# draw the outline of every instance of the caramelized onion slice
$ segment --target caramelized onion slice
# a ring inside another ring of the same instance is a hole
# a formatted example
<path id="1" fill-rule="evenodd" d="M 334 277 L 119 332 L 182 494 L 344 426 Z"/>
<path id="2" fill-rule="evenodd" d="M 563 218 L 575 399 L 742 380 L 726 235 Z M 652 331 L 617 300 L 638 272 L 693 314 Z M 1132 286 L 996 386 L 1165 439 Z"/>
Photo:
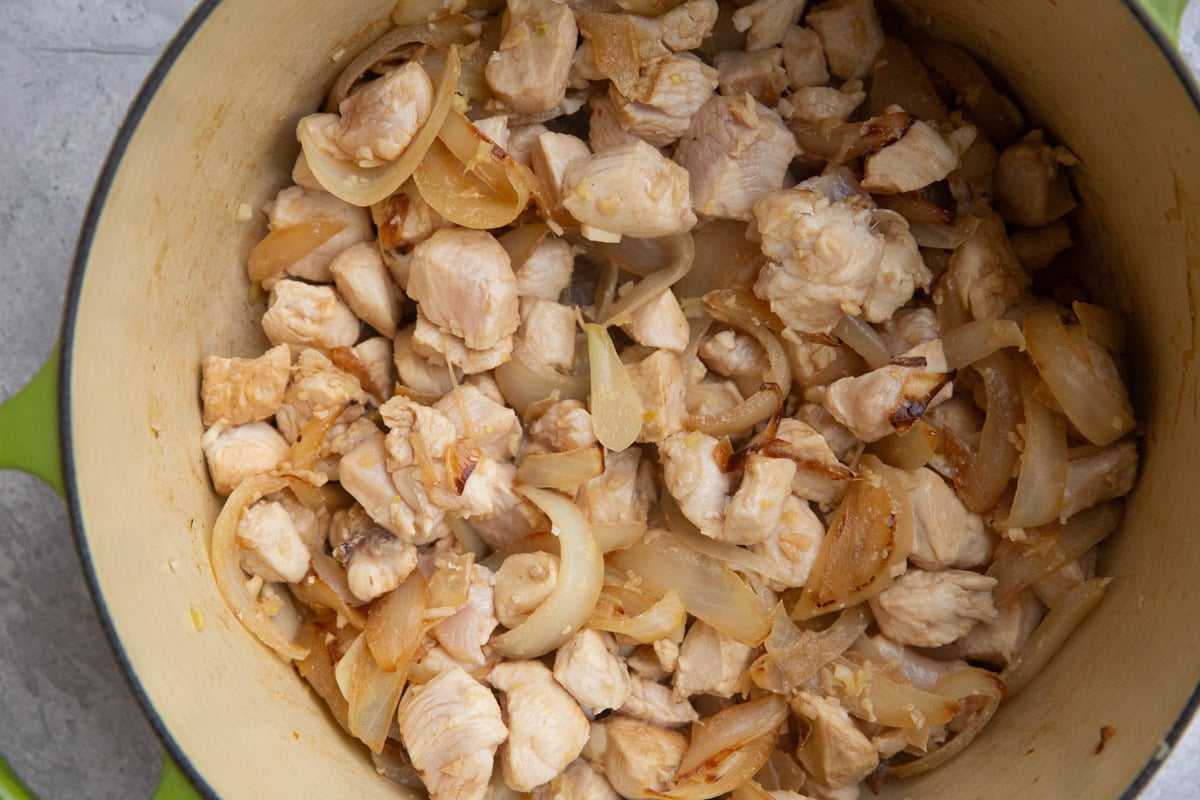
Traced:
<path id="1" fill-rule="evenodd" d="M 859 604 L 843 611 L 831 626 L 823 631 L 798 630 L 779 606 L 773 616 L 771 634 L 765 642 L 765 653 L 754 662 L 751 668 L 751 676 L 755 683 L 763 689 L 782 694 L 791 693 L 807 682 L 825 666 L 843 654 L 865 631 L 872 620 L 867 604 Z"/>
<path id="2" fill-rule="evenodd" d="M 326 704 L 334 718 L 343 729 L 349 732 L 348 717 L 348 705 L 336 681 L 335 664 L 331 652 L 336 643 L 326 643 L 336 625 L 330 617 L 317 617 L 303 623 L 297 636 L 296 644 L 306 651 L 306 655 L 294 663 L 296 669 Z"/>
<path id="3" fill-rule="evenodd" d="M 914 471 L 927 464 L 935 455 L 939 441 L 939 432 L 922 419 L 918 419 L 907 431 L 890 435 L 869 445 L 867 451 L 873 454 L 890 466 L 907 471 Z"/>
<path id="4" fill-rule="evenodd" d="M 1021 406 L 1017 372 L 1013 364 L 1003 352 L 996 352 L 972 366 L 983 378 L 987 400 L 987 410 L 977 452 L 972 452 L 949 430 L 944 431 L 946 438 L 946 454 L 954 470 L 954 479 L 960 497 L 967 508 L 977 513 L 985 513 L 995 506 L 1008 485 L 1017 457 L 1015 443 L 1017 421 L 1021 418 Z"/>
<path id="5" fill-rule="evenodd" d="M 843 316 L 836 324 L 832 332 L 835 336 L 857 353 L 872 370 L 885 366 L 891 361 L 891 357 L 879 334 L 865 321 L 856 317 Z"/>
<path id="6" fill-rule="evenodd" d="M 346 226 L 343 221 L 328 219 L 313 219 L 269 232 L 251 251 L 248 262 L 248 274 L 251 281 L 262 282 L 276 276 L 341 232 Z"/>
<path id="7" fill-rule="evenodd" d="M 761 769 L 774 749 L 779 730 L 773 730 L 740 746 L 720 753 L 709 762 L 702 765 L 686 778 L 680 780 L 672 790 L 664 793 L 648 792 L 650 797 L 674 800 L 702 800 L 720 796 L 746 783 Z"/>
<path id="8" fill-rule="evenodd" d="M 913 45 L 916 52 L 929 69 L 940 76 L 956 93 L 959 100 L 971 113 L 973 120 L 979 123 L 993 144 L 1002 149 L 1016 141 L 1024 127 L 1024 119 L 1012 100 L 998 91 L 975 60 L 960 48 L 946 43 L 928 41 Z"/>
<path id="9" fill-rule="evenodd" d="M 1024 446 L 1020 458 L 1020 471 L 1010 512 L 1000 525 L 1007 528 L 1024 528 L 1047 524 L 1059 518 L 1062 509 L 1068 468 L 1067 425 L 1064 417 L 1037 400 L 1037 390 L 1041 382 L 1027 366 L 1021 373 L 1021 388 L 1025 422 L 1023 433 Z"/>
<path id="10" fill-rule="evenodd" d="M 696 247 L 692 270 L 675 285 L 674 290 L 679 298 L 702 297 L 712 291 L 729 288 L 744 288 L 752 283 L 765 259 L 760 246 L 746 237 L 748 226 L 745 222 L 723 219 L 713 219 L 698 226 L 691 232 Z"/>
<path id="11" fill-rule="evenodd" d="M 776 732 L 787 719 L 788 707 L 783 698 L 773 694 L 768 694 L 746 702 L 730 706 L 709 717 L 694 723 L 691 741 L 682 758 L 676 774 L 679 782 L 685 782 L 708 770 L 732 750 L 742 747 L 763 736 Z"/>
<path id="12" fill-rule="evenodd" d="M 591 376 L 590 411 L 592 415 L 594 431 L 599 442 L 610 450 L 621 451 L 632 445 L 640 433 L 643 421 L 643 409 L 639 395 L 604 326 L 590 323 L 582 323 L 587 337 Z"/>
<path id="13" fill-rule="evenodd" d="M 909 777 L 929 771 L 944 763 L 964 749 L 977 735 L 992 717 L 1005 695 L 1005 683 L 993 673 L 980 668 L 966 668 L 941 678 L 931 687 L 931 691 L 960 704 L 971 698 L 977 698 L 982 701 L 981 707 L 972 712 L 965 725 L 958 733 L 933 752 L 909 762 L 890 766 L 887 773 L 899 777 Z"/>
<path id="14" fill-rule="evenodd" d="M 917 120 L 916 116 L 905 111 L 885 113 L 862 122 L 849 122 L 834 126 L 808 122 L 797 116 L 788 122 L 804 157 L 811 157 L 834 163 L 843 163 L 878 151 L 902 138 Z"/>

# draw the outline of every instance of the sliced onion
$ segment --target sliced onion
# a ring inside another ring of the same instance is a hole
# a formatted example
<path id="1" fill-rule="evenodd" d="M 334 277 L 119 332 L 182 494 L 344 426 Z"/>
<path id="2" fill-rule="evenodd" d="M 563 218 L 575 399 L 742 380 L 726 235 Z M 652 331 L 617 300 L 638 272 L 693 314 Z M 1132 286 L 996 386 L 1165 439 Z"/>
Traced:
<path id="1" fill-rule="evenodd" d="M 929 41 L 916 44 L 914 48 L 921 59 L 931 70 L 941 76 L 956 93 L 959 100 L 971 111 L 973 119 L 979 123 L 992 143 L 1002 150 L 1017 140 L 1024 128 L 1024 121 L 1020 112 L 1012 101 L 998 91 L 974 59 L 958 47 L 946 43 Z"/>
<path id="2" fill-rule="evenodd" d="M 330 359 L 337 368 L 354 377 L 359 383 L 363 390 L 375 400 L 377 404 L 382 405 L 388 398 L 384 393 L 384 387 L 375 386 L 375 381 L 368 368 L 358 357 L 350 347 L 332 347 L 329 352 Z"/>
<path id="3" fill-rule="evenodd" d="M 462 47 L 460 54 L 461 64 L 460 76 L 456 90 L 457 94 L 471 101 L 486 102 L 493 98 L 492 90 L 486 79 L 486 64 L 495 48 L 485 48 L 482 42 L 472 42 Z M 431 78 L 435 78 L 444 70 L 447 56 L 447 50 L 424 47 L 415 58 Z"/>
<path id="4" fill-rule="evenodd" d="M 338 685 L 348 704 L 347 725 L 350 733 L 368 745 L 373 752 L 380 752 L 390 730 L 406 680 L 406 670 L 389 672 L 382 669 L 371 654 L 365 635 L 359 635 L 336 666 L 335 675 Z"/>
<path id="5" fill-rule="evenodd" d="M 1072 310 L 1086 334 L 1094 342 L 1110 352 L 1117 353 L 1125 353 L 1128 335 L 1125 317 L 1119 313 L 1093 304 L 1077 301 L 1072 304 Z"/>
<path id="6" fill-rule="evenodd" d="M 792 381 L 790 364 L 780 343 L 772 331 L 783 331 L 784 325 L 770 310 L 769 306 L 747 290 L 721 290 L 707 294 L 704 299 L 705 308 L 714 319 L 740 330 L 754 338 L 763 348 L 767 355 L 769 367 L 763 378 L 764 383 L 777 385 L 785 398 L 790 394 Z"/>
<path id="7" fill-rule="evenodd" d="M 520 415 L 524 416 L 530 404 L 547 399 L 557 394 L 559 400 L 587 401 L 590 389 L 590 379 L 588 375 L 563 375 L 541 361 L 519 339 L 514 344 L 513 357 L 495 369 L 495 379 L 508 404 Z"/>
<path id="8" fill-rule="evenodd" d="M 352 605 L 344 568 L 329 556 L 319 554 L 312 557 L 314 574 L 310 574 L 297 583 L 289 585 L 292 592 L 301 602 L 310 607 L 327 609 L 334 612 L 342 620 L 357 630 L 361 630 L 366 626 L 367 618 L 366 613 Z"/>
<path id="9" fill-rule="evenodd" d="M 874 196 L 876 204 L 879 208 L 895 212 L 903 216 L 910 226 L 917 224 L 923 224 L 937 226 L 952 226 L 956 218 L 952 211 L 934 202 L 918 191 Z"/>
<path id="10" fill-rule="evenodd" d="M 1001 676 L 1010 698 L 1016 696 L 1045 666 L 1084 619 L 1100 601 L 1111 578 L 1097 577 L 1080 583 L 1065 594 L 1057 604 L 1052 607 L 1016 658 L 1004 671 Z"/>
<path id="11" fill-rule="evenodd" d="M 675 285 L 674 290 L 679 298 L 701 297 L 713 291 L 729 288 L 744 288 L 753 281 L 765 259 L 759 244 L 746 239 L 747 223 L 735 220 L 717 219 L 708 221 L 696 227 L 692 234 L 695 245 L 695 255 L 692 270 Z"/>
<path id="12" fill-rule="evenodd" d="M 983 378 L 987 400 L 987 409 L 978 452 L 972 452 L 950 430 L 942 431 L 946 437 L 946 454 L 955 471 L 954 480 L 960 497 L 969 510 L 983 514 L 995 506 L 1009 483 L 1017 457 L 1014 440 L 1017 435 L 1016 425 L 1022 413 L 1016 369 L 1003 352 L 996 352 L 972 366 Z"/>
<path id="13" fill-rule="evenodd" d="M 933 752 L 907 763 L 889 766 L 888 774 L 900 777 L 909 777 L 929 771 L 944 763 L 964 749 L 976 736 L 992 717 L 1005 695 L 1005 684 L 994 673 L 978 668 L 966 668 L 941 678 L 931 687 L 931 691 L 961 704 L 969 698 L 982 698 L 983 706 L 973 711 L 965 726 L 955 736 Z"/>
<path id="14" fill-rule="evenodd" d="M 640 433 L 643 421 L 643 409 L 639 394 L 633 384 L 626 367 L 622 362 L 605 327 L 585 322 L 583 328 L 587 336 L 591 378 L 589 405 L 597 440 L 608 449 L 619 452 L 632 445 Z"/>
<path id="15" fill-rule="evenodd" d="M 801 149 L 802 157 L 836 163 L 843 163 L 878 151 L 902 138 L 917 120 L 916 116 L 905 111 L 885 113 L 862 122 L 849 122 L 833 126 L 808 122 L 797 116 L 792 118 L 788 123 Z"/>
<path id="16" fill-rule="evenodd" d="M 516 226 L 497 238 L 508 254 L 511 266 L 517 273 L 550 232 L 549 227 L 544 223 L 539 222 Z"/>
<path id="17" fill-rule="evenodd" d="M 427 603 L 430 617 L 436 611 L 441 615 L 458 610 L 468 603 L 474 559 L 473 554 L 460 554 L 448 553 L 438 557 L 436 571 L 429 577 L 427 585 Z"/>
<path id="18" fill-rule="evenodd" d="M 794 619 L 807 619 L 863 602 L 889 586 L 900 572 L 913 546 L 913 517 L 907 496 L 891 469 L 871 455 L 864 455 L 858 466 L 858 479 L 852 482 L 836 512 L 824 537 L 803 592 L 792 613 Z"/>
<path id="19" fill-rule="evenodd" d="M 260 283 L 276 276 L 306 256 L 345 229 L 346 225 L 343 221 L 328 219 L 313 219 L 272 231 L 253 248 L 248 258 L 248 274 L 251 281 Z"/>
<path id="20" fill-rule="evenodd" d="M 879 335 L 868 323 L 857 317 L 842 316 L 831 332 L 860 356 L 872 370 L 885 366 L 891 361 L 891 356 Z"/>
<path id="21" fill-rule="evenodd" d="M 457 542 L 464 552 L 471 553 L 477 562 L 481 560 L 491 552 L 491 548 L 482 538 L 468 521 L 451 515 L 446 515 L 447 522 Z"/>
<path id="22" fill-rule="evenodd" d="M 846 652 L 871 624 L 871 611 L 864 602 L 843 611 L 831 626 L 822 631 L 800 631 L 780 608 L 776 610 L 771 622 L 771 634 L 765 643 L 766 651 L 750 666 L 750 677 L 759 687 L 778 694 L 790 694 L 805 684 L 826 665 Z"/>
<path id="23" fill-rule="evenodd" d="M 859 664 L 839 656 L 825 667 L 822 674 L 825 679 L 831 681 L 839 700 L 849 713 L 861 719 L 889 727 L 907 729 L 920 732 L 915 745 L 924 748 L 930 727 L 949 723 L 961 710 L 961 705 L 937 693 L 919 689 L 906 681 L 893 680 L 868 664 Z M 838 691 L 839 674 L 848 676 L 847 691 Z"/>
<path id="24" fill-rule="evenodd" d="M 664 497 L 661 502 L 667 524 L 673 534 L 690 547 L 701 553 L 724 563 L 737 570 L 762 576 L 772 574 L 773 566 L 769 560 L 757 554 L 736 545 L 718 541 L 701 533 L 697 527 L 680 512 L 677 504 L 669 497 Z"/>
<path id="25" fill-rule="evenodd" d="M 457 47 L 451 47 L 445 70 L 438 80 L 429 117 L 400 157 L 395 161 L 373 167 L 364 168 L 350 162 L 344 161 L 324 151 L 315 140 L 305 124 L 299 124 L 298 135 L 307 163 L 314 176 L 324 189 L 344 201 L 362 207 L 368 207 L 392 195 L 414 172 L 425 159 L 450 109 L 460 69 Z"/>
<path id="26" fill-rule="evenodd" d="M 938 250 L 955 250 L 973 236 L 979 223 L 978 217 L 962 217 L 949 224 L 933 224 L 918 222 L 909 224 L 909 231 L 918 246 Z"/>
<path id="27" fill-rule="evenodd" d="M 652 241 L 661 246 L 667 258 L 666 264 L 650 272 L 609 308 L 601 324 L 608 326 L 629 324 L 633 313 L 658 296 L 687 274 L 692 266 L 694 255 L 694 243 L 689 233 Z M 629 253 L 623 251 L 622 244 L 610 245 L 599 245 L 595 248 L 612 263 L 625 270 L 629 262 L 623 258 Z"/>
<path id="28" fill-rule="evenodd" d="M 686 781 L 709 769 L 732 749 L 739 748 L 760 737 L 777 731 L 788 717 L 788 707 L 784 699 L 776 695 L 769 694 L 758 698 L 726 708 L 709 717 L 694 723 L 691 741 L 682 758 L 676 774 L 677 780 Z"/>
<path id="29" fill-rule="evenodd" d="M 720 796 L 747 782 L 761 769 L 774 749 L 779 730 L 773 730 L 736 748 L 719 753 L 711 762 L 703 764 L 688 777 L 679 781 L 673 789 L 666 793 L 648 792 L 651 797 L 675 800 L 702 800 Z"/>
<path id="30" fill-rule="evenodd" d="M 296 644 L 306 651 L 306 655 L 294 663 L 296 669 L 324 702 L 339 725 L 349 733 L 348 704 L 337 683 L 334 659 L 326 640 L 336 628 L 332 619 L 325 617 L 305 621 L 298 634 Z"/>
<path id="31" fill-rule="evenodd" d="M 940 124 L 949 120 L 949 113 L 941 101 L 928 71 L 910 47 L 901 40 L 887 36 L 873 68 L 867 102 L 868 113 L 874 115 L 883 113 L 889 106 L 896 105 L 909 111 L 922 119 Z"/>
<path id="32" fill-rule="evenodd" d="M 1025 418 L 1023 437 L 1024 441 L 1016 489 L 1010 512 L 1000 525 L 1006 528 L 1024 528 L 1047 524 L 1059 518 L 1063 503 L 1068 469 L 1067 425 L 1064 417 L 1038 401 L 1036 395 L 1040 380 L 1027 368 L 1022 373 L 1022 401 Z"/>
<path id="33" fill-rule="evenodd" d="M 635 575 L 646 589 L 660 595 L 674 589 L 682 597 L 688 612 L 741 643 L 757 646 L 769 633 L 770 621 L 750 587 L 728 566 L 687 546 L 671 532 L 659 529 L 649 531 L 640 541 L 625 549 L 608 553 L 607 564 L 617 570 Z"/>
<path id="34" fill-rule="evenodd" d="M 578 17 L 579 33 L 591 43 L 591 54 L 597 71 L 612 82 L 613 86 L 624 96 L 631 96 L 634 92 L 634 84 L 638 77 L 640 68 L 640 55 L 638 31 L 627 15 L 611 13 L 587 13 Z"/>
<path id="35" fill-rule="evenodd" d="M 602 474 L 604 470 L 605 454 L 604 448 L 597 443 L 565 452 L 526 454 L 517 469 L 516 481 L 524 485 L 557 490 L 572 493 L 584 482 Z"/>
<path id="36" fill-rule="evenodd" d="M 1003 348 L 1015 347 L 1022 351 L 1025 349 L 1025 341 L 1019 325 L 1015 321 L 1004 319 L 976 320 L 957 327 L 942 336 L 942 346 L 948 366 L 952 370 L 957 370 L 972 364 Z"/>
<path id="37" fill-rule="evenodd" d="M 608 553 L 631 546 L 641 539 L 647 531 L 646 522 L 634 521 L 624 522 L 595 523 L 592 527 L 597 542 L 603 553 Z"/>
<path id="38" fill-rule="evenodd" d="M 1109 354 L 1089 340 L 1080 325 L 1064 326 L 1056 313 L 1049 308 L 1040 307 L 1028 310 L 1023 322 L 1030 356 L 1055 399 L 1078 430 L 1094 444 L 1107 445 L 1131 431 L 1136 425 L 1126 389 Z"/>
<path id="39" fill-rule="evenodd" d="M 922 419 L 918 419 L 907 431 L 890 435 L 869 445 L 866 450 L 890 466 L 907 471 L 914 471 L 929 463 L 935 454 L 939 443 L 939 432 Z"/>
<path id="40" fill-rule="evenodd" d="M 380 668 L 388 672 L 402 671 L 406 673 L 418 646 L 423 628 L 423 618 L 427 605 L 427 592 L 426 581 L 419 570 L 414 570 L 403 583 L 394 590 L 375 600 L 370 609 L 364 635 L 367 645 Z"/>
<path id="41" fill-rule="evenodd" d="M 650 607 L 631 616 L 627 615 L 610 603 L 602 602 L 598 602 L 587 623 L 588 627 L 599 630 L 622 634 L 642 643 L 650 643 L 667 637 L 685 623 L 686 611 L 683 601 L 675 591 L 669 591 Z"/>
<path id="42" fill-rule="evenodd" d="M 492 645 L 503 656 L 513 659 L 537 658 L 555 649 L 568 639 L 587 621 L 599 598 L 604 576 L 604 560 L 586 519 L 574 504 L 559 494 L 542 489 L 520 487 L 516 489 L 548 515 L 558 532 L 561 545 L 558 580 L 550 595 L 524 623 L 490 640 Z"/>
<path id="43" fill-rule="evenodd" d="M 327 436 L 346 407 L 340 406 L 327 412 L 318 412 L 304 424 L 280 465 L 280 471 L 291 473 L 302 473 L 314 470 L 317 464 Z M 303 502 L 304 498 L 298 493 L 298 497 Z M 305 493 L 313 487 L 305 487 Z"/>
<path id="44" fill-rule="evenodd" d="M 684 423 L 689 430 L 697 430 L 712 436 L 725 436 L 741 434 L 776 415 L 782 406 L 785 396 L 777 385 L 772 383 L 763 385 L 758 391 L 732 408 L 719 412 L 688 417 Z"/>

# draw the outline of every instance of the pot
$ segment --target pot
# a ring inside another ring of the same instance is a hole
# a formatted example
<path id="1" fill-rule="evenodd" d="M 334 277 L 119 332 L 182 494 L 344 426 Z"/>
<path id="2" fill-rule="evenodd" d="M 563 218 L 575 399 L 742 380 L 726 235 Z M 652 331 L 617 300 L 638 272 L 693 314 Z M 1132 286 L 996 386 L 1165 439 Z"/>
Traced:
<path id="1" fill-rule="evenodd" d="M 169 48 L 129 113 L 86 214 L 67 299 L 60 358 L 0 413 L 0 466 L 21 466 L 63 489 L 90 582 L 116 647 L 150 717 L 190 781 L 205 795 L 403 798 L 404 792 L 377 776 L 364 748 L 340 733 L 321 703 L 292 670 L 240 626 L 218 595 L 209 567 L 207 540 L 222 501 L 212 492 L 200 446 L 199 362 L 208 353 L 252 355 L 266 347 L 245 279 L 245 256 L 265 232 L 265 221 L 235 222 L 241 204 L 259 209 L 284 184 L 297 150 L 293 132 L 300 114 L 317 106 L 339 66 L 335 55 L 363 46 L 371 23 L 387 15 L 391 2 L 212 0 L 201 5 Z M 1105 545 L 1100 571 L 1116 578 L 1103 602 L 1029 689 L 1004 707 L 967 752 L 919 780 L 888 784 L 884 798 L 1132 797 L 1146 783 L 1200 700 L 1200 541 L 1193 533 L 1200 506 L 1190 466 L 1200 446 L 1199 326 L 1200 280 L 1200 94 L 1151 18 L 1177 23 L 1183 2 L 1134 3 L 1117 0 L 906 0 L 894 9 L 929 36 L 959 42 L 997 68 L 1033 119 L 1045 120 L 1084 163 L 1073 175 L 1082 201 L 1077 234 L 1095 269 L 1085 277 L 1099 297 L 1130 313 L 1136 371 L 1132 385 L 1146 435 L 1142 474 L 1122 527 Z M 162 797 L 190 794 L 179 773 L 168 771 Z M 1098 754 L 1100 730 L 1116 731 Z M 20 787 L 0 768 L 15 798 Z"/>

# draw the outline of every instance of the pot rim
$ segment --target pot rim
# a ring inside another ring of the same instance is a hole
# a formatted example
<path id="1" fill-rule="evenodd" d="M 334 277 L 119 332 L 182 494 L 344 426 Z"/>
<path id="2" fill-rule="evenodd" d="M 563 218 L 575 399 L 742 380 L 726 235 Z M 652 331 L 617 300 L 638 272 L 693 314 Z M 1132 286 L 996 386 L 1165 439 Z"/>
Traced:
<path id="1" fill-rule="evenodd" d="M 70 378 L 74 347 L 74 335 L 81 298 L 83 281 L 99 219 L 130 143 L 146 111 L 177 60 L 222 0 L 202 0 L 176 33 L 148 75 L 131 104 L 112 143 L 82 219 L 68 279 L 60 336 L 61 352 L 58 369 L 58 421 L 62 471 L 69 522 L 88 585 L 102 625 L 128 683 L 160 740 L 193 786 L 208 799 L 219 797 L 171 734 L 143 686 L 119 638 L 99 584 L 86 535 L 76 480 L 70 409 Z M 1172 41 L 1138 0 L 1120 0 L 1158 47 L 1191 98 L 1195 110 L 1200 114 L 1200 85 Z M 1200 685 L 1198 683 L 1155 753 L 1120 796 L 1120 800 L 1134 800 L 1148 786 L 1200 707 Z"/>

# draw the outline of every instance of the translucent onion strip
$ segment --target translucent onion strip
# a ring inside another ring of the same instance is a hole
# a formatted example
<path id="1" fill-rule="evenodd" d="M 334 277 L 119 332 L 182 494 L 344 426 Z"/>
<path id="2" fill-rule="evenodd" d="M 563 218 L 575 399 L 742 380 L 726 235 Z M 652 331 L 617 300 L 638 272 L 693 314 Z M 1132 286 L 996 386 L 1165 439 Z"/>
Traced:
<path id="1" fill-rule="evenodd" d="M 601 592 L 604 575 L 604 558 L 591 531 L 589 524 L 580 511 L 571 501 L 554 492 L 528 487 L 521 487 L 517 489 L 549 516 L 558 532 L 561 546 L 558 580 L 550 595 L 524 623 L 490 640 L 497 653 L 511 659 L 527 659 L 540 657 L 560 646 L 584 624 L 592 613 Z"/>
<path id="2" fill-rule="evenodd" d="M 960 704 L 971 698 L 981 698 L 982 706 L 974 711 L 958 733 L 933 752 L 910 762 L 891 766 L 887 773 L 899 777 L 909 777 L 929 771 L 944 763 L 967 747 L 992 717 L 1005 695 L 1005 685 L 994 673 L 978 668 L 968 668 L 940 678 L 930 690 Z"/>
<path id="3" fill-rule="evenodd" d="M 584 482 L 603 474 L 605 460 L 603 447 L 595 444 L 564 452 L 554 453 L 539 453 L 524 455 L 517 470 L 516 481 L 524 485 L 573 493 Z"/>
<path id="4" fill-rule="evenodd" d="M 786 721 L 788 714 L 788 705 L 780 696 L 769 694 L 749 701 L 731 706 L 694 724 L 692 738 L 677 770 L 677 778 L 681 781 L 686 781 L 696 776 L 709 765 L 718 760 L 728 750 L 741 747 L 762 736 L 775 732 Z"/>
<path id="5" fill-rule="evenodd" d="M 327 644 L 327 639 L 334 635 L 335 623 L 328 616 L 307 620 L 302 626 L 297 637 L 297 645 L 304 649 L 307 655 L 295 662 L 296 669 L 326 704 L 334 718 L 343 729 L 349 732 L 348 717 L 348 705 L 336 681 L 335 664 L 330 652 L 336 645 L 336 640 Z"/>
<path id="6" fill-rule="evenodd" d="M 298 127 L 298 135 L 308 166 L 323 188 L 340 199 L 357 206 L 368 207 L 392 195 L 417 169 L 434 143 L 450 109 L 460 70 L 457 47 L 450 47 L 446 68 L 438 80 L 435 90 L 430 116 L 400 157 L 395 161 L 374 167 L 364 168 L 331 155 L 321 148 L 303 122 Z"/>
<path id="7" fill-rule="evenodd" d="M 495 379 L 507 403 L 523 417 L 530 404 L 547 399 L 556 393 L 559 400 L 573 399 L 581 402 L 588 399 L 590 388 L 590 379 L 588 375 L 574 376 L 563 375 L 537 359 L 535 354 L 528 352 L 519 340 L 514 347 L 513 357 L 495 369 Z"/>
<path id="8" fill-rule="evenodd" d="M 1049 612 L 1039 625 L 1026 645 L 1001 675 L 1010 698 L 1016 696 L 1045 666 L 1084 619 L 1100 601 L 1111 578 L 1098 577 L 1083 582 L 1071 589 Z"/>
<path id="9" fill-rule="evenodd" d="M 408 666 L 417 649 L 423 629 L 423 618 L 427 605 L 427 591 L 426 582 L 420 570 L 415 570 L 396 589 L 377 599 L 371 606 L 364 635 L 368 647 L 380 668 L 388 672 L 402 671 L 407 673 Z"/>
<path id="10" fill-rule="evenodd" d="M 769 367 L 763 378 L 764 384 L 776 384 L 785 398 L 790 394 L 792 381 L 790 364 L 782 347 L 772 330 L 782 330 L 782 325 L 767 304 L 747 290 L 719 290 L 704 297 L 705 308 L 714 319 L 740 330 L 754 338 L 763 348 L 767 355 Z"/>
<path id="11" fill-rule="evenodd" d="M 913 426 L 903 433 L 894 433 L 869 445 L 867 451 L 880 458 L 884 463 L 901 470 L 914 471 L 927 464 L 935 455 L 939 441 L 939 432 L 922 419 L 917 419 Z"/>
<path id="12" fill-rule="evenodd" d="M 339 687 L 348 704 L 347 723 L 350 733 L 364 742 L 376 753 L 381 752 L 396 712 L 406 679 L 406 671 L 387 672 L 380 667 L 371 653 L 365 635 L 359 635 L 336 666 L 335 677 Z"/>
<path id="13" fill-rule="evenodd" d="M 642 643 L 650 643 L 667 637 L 674 631 L 681 628 L 686 618 L 686 611 L 682 598 L 674 591 L 668 591 L 664 596 L 647 609 L 632 616 L 627 616 L 610 603 L 602 601 L 598 603 L 587 623 L 589 627 L 599 630 L 622 634 Z"/>
<path id="14" fill-rule="evenodd" d="M 649 792 L 648 796 L 673 800 L 703 800 L 720 796 L 747 782 L 761 769 L 774 749 L 778 734 L 777 730 L 767 733 L 739 747 L 723 751 L 685 778 L 679 781 L 671 791 L 663 793 Z"/>
<path id="15" fill-rule="evenodd" d="M 763 576 L 773 574 L 774 570 L 771 562 L 766 558 L 736 545 L 718 541 L 701 533 L 698 528 L 679 511 L 678 506 L 672 498 L 664 497 L 661 504 L 669 528 L 680 540 L 698 552 L 723 562 L 735 569 Z"/>
<path id="16" fill-rule="evenodd" d="M 748 398 L 732 408 L 723 411 L 710 414 L 691 416 L 684 423 L 689 430 L 697 430 L 712 436 L 725 436 L 736 435 L 746 432 L 754 426 L 770 418 L 779 411 L 785 396 L 776 384 L 764 384 L 761 388 Z"/>
<path id="17" fill-rule="evenodd" d="M 756 685 L 773 692 L 787 694 L 806 683 L 826 665 L 843 654 L 866 630 L 872 620 L 868 607 L 863 603 L 843 611 L 829 628 L 823 631 L 800 631 L 779 607 L 772 618 L 772 631 L 765 643 L 766 652 L 751 665 L 751 676 Z"/>
<path id="18" fill-rule="evenodd" d="M 1023 528 L 1047 524 L 1059 518 L 1063 503 L 1068 466 L 1067 427 L 1065 418 L 1037 400 L 1036 395 L 1040 380 L 1027 368 L 1022 373 L 1022 401 L 1025 418 L 1023 433 L 1024 445 L 1020 458 L 1020 467 L 1015 494 L 1009 515 L 999 524 L 1007 528 Z"/>
<path id="19" fill-rule="evenodd" d="M 837 323 L 833 329 L 832 333 L 861 357 L 872 370 L 885 366 L 891 361 L 891 357 L 878 333 L 865 321 L 856 317 L 843 316 Z"/>
<path id="20" fill-rule="evenodd" d="M 262 282 L 276 276 L 345 229 L 346 225 L 342 221 L 327 219 L 314 219 L 272 231 L 251 250 L 248 261 L 248 274 L 251 281 Z"/>
<path id="21" fill-rule="evenodd" d="M 649 273 L 609 308 L 602 323 L 607 326 L 628 324 L 633 313 L 685 276 L 692 267 L 695 251 L 693 239 L 688 233 L 657 240 L 665 251 L 667 263 L 658 269 Z M 616 255 L 612 262 L 624 268 L 620 260 L 621 248 L 620 244 L 601 249 L 602 255 Z"/>
<path id="22" fill-rule="evenodd" d="M 714 219 L 697 226 L 691 234 L 695 243 L 695 256 L 692 270 L 674 286 L 678 298 L 702 297 L 712 291 L 728 288 L 743 288 L 752 282 L 765 258 L 758 243 L 747 240 L 747 224 L 736 220 Z"/>
<path id="23" fill-rule="evenodd" d="M 955 471 L 954 479 L 960 498 L 969 509 L 977 513 L 985 513 L 994 507 L 1008 486 L 1017 457 L 1015 443 L 1017 421 L 1022 417 L 1017 371 L 1011 361 L 1000 351 L 976 363 L 973 367 L 983 379 L 986 393 L 986 414 L 977 453 L 970 451 L 951 431 L 947 430 L 946 454 Z"/>
<path id="24" fill-rule="evenodd" d="M 1126 318 L 1117 312 L 1093 304 L 1077 301 L 1072 304 L 1072 310 L 1088 337 L 1100 346 L 1113 353 L 1125 353 L 1128 339 Z"/>
<path id="25" fill-rule="evenodd" d="M 1010 319 L 972 321 L 950 331 L 942 336 L 942 344 L 947 363 L 951 370 L 957 370 L 970 365 L 1003 348 L 1014 347 L 1023 351 L 1025 347 L 1025 340 L 1019 325 Z"/>
<path id="26" fill-rule="evenodd" d="M 598 324 L 582 323 L 587 337 L 591 376 L 590 411 L 592 415 L 594 431 L 599 442 L 611 451 L 622 451 L 634 443 L 641 430 L 643 419 L 643 409 L 639 395 L 605 328 Z"/>
<path id="27" fill-rule="evenodd" d="M 914 733 L 910 742 L 921 749 L 926 746 L 930 727 L 949 723 L 961 710 L 960 704 L 934 692 L 918 689 L 905 680 L 894 680 L 870 664 L 859 664 L 839 656 L 822 670 L 822 686 L 827 681 L 836 688 L 844 679 L 851 682 L 845 685 L 847 691 L 838 693 L 839 699 L 848 712 L 860 719 L 890 727 L 906 729 Z"/>

